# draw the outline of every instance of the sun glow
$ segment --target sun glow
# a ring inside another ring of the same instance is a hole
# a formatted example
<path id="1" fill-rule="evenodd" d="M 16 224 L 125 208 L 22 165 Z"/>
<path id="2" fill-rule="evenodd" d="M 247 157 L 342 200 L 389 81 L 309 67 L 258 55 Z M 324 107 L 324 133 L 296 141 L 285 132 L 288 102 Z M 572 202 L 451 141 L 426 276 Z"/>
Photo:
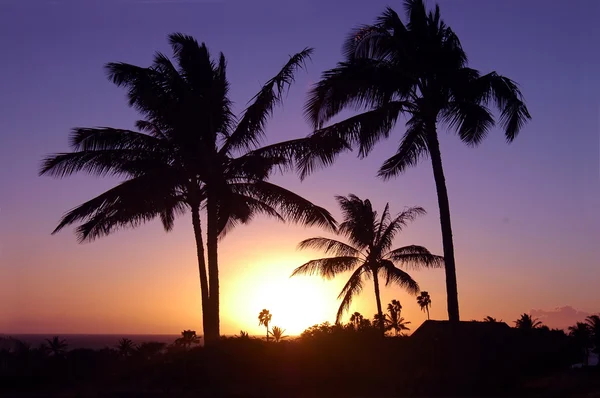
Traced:
<path id="1" fill-rule="evenodd" d="M 258 259 L 247 264 L 245 271 L 240 273 L 234 277 L 230 288 L 234 290 L 227 294 L 228 300 L 223 303 L 223 316 L 230 319 L 228 323 L 238 326 L 239 330 L 249 331 L 251 334 L 262 335 L 266 333 L 265 328 L 258 325 L 258 314 L 263 309 L 268 309 L 272 315 L 271 326 L 278 326 L 286 330 L 286 334 L 291 336 L 298 335 L 307 328 L 315 324 L 327 321 L 333 322 L 339 304 L 336 299 L 338 290 L 338 281 L 324 281 L 316 276 L 299 276 L 290 278 L 293 269 L 309 260 L 309 256 L 294 255 L 275 259 L 271 255 L 269 259 Z"/>

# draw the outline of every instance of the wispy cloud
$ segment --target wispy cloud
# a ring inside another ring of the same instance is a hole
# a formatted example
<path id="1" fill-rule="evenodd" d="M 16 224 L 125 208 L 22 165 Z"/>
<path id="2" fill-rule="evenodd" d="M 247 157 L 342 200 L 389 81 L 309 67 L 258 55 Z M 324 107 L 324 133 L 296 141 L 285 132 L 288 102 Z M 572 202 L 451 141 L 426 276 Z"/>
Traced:
<path id="1" fill-rule="evenodd" d="M 549 310 L 535 309 L 530 311 L 530 314 L 541 321 L 546 325 L 552 328 L 558 328 L 565 329 L 569 326 L 573 325 L 577 322 L 583 321 L 588 316 L 592 314 L 584 311 L 580 311 L 570 306 L 564 306 Z"/>

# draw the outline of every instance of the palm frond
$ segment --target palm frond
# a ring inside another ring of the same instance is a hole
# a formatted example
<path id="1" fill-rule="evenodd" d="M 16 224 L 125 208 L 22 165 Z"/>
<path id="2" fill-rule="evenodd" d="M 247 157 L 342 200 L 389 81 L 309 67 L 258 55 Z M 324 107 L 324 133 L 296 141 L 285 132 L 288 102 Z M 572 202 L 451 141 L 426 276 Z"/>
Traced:
<path id="1" fill-rule="evenodd" d="M 273 207 L 261 201 L 248 196 L 230 192 L 228 195 L 219 197 L 218 222 L 219 238 L 224 238 L 227 233 L 239 224 L 245 224 L 250 222 L 255 216 L 259 214 L 274 218 L 281 222 L 285 222 L 284 217 Z"/>
<path id="2" fill-rule="evenodd" d="M 383 274 L 385 278 L 386 287 L 391 284 L 395 284 L 407 290 L 411 294 L 416 294 L 420 291 L 419 286 L 415 280 L 407 273 L 394 266 L 392 262 L 388 260 L 382 260 L 380 270 Z"/>
<path id="3" fill-rule="evenodd" d="M 410 167 L 416 166 L 420 160 L 428 154 L 428 149 L 426 137 L 426 129 L 424 121 L 417 115 L 413 115 L 407 123 L 407 130 L 402 139 L 399 147 L 397 153 L 383 163 L 377 175 L 386 180 L 404 172 Z"/>
<path id="4" fill-rule="evenodd" d="M 354 296 L 359 295 L 363 288 L 363 284 L 362 277 L 364 273 L 368 272 L 365 266 L 361 266 L 355 270 L 347 282 L 338 296 L 338 299 L 342 300 L 339 308 L 336 315 L 336 324 L 339 324 L 344 313 L 349 309 L 352 302 Z"/>
<path id="5" fill-rule="evenodd" d="M 408 90 L 410 84 L 390 63 L 372 59 L 358 59 L 351 62 L 341 62 L 336 68 L 323 72 L 320 80 L 311 90 L 303 111 L 314 129 L 321 129 L 325 123 L 345 108 L 351 108 L 358 111 L 382 107 L 400 93 Z"/>
<path id="6" fill-rule="evenodd" d="M 59 224 L 52 233 L 54 234 L 69 225 L 81 222 L 83 223 L 76 229 L 79 242 L 90 241 L 124 227 L 136 227 L 159 216 L 166 230 L 171 230 L 175 216 L 185 211 L 185 206 L 177 192 L 176 183 L 165 175 L 161 176 L 150 174 L 128 180 L 73 209 L 63 216 Z"/>
<path id="7" fill-rule="evenodd" d="M 286 91 L 294 81 L 294 75 L 298 69 L 304 68 L 313 51 L 310 47 L 305 49 L 291 57 L 284 67 L 280 70 L 278 74 L 269 80 L 256 95 L 252 98 L 251 103 L 246 109 L 236 128 L 227 141 L 222 150 L 226 152 L 232 149 L 238 149 L 242 148 L 248 150 L 256 147 L 264 136 L 266 123 L 269 118 L 272 114 L 274 107 L 280 104 Z"/>
<path id="8" fill-rule="evenodd" d="M 167 142 L 152 136 L 134 131 L 105 127 L 99 127 L 95 128 L 73 128 L 70 137 L 70 145 L 74 150 L 81 151 L 116 150 L 124 149 L 129 150 L 133 150 L 156 151 L 168 149 Z M 138 122 L 138 125 L 145 125 Z"/>
<path id="9" fill-rule="evenodd" d="M 456 101 L 450 102 L 446 108 L 442 111 L 440 116 L 442 121 L 446 122 L 449 128 L 457 131 L 461 140 L 468 145 L 475 146 L 479 144 L 486 136 L 495 123 L 491 113 L 488 108 L 475 102 L 466 100 L 468 101 Z"/>
<path id="10" fill-rule="evenodd" d="M 347 237 L 353 246 L 358 250 L 363 250 L 374 243 L 376 214 L 372 207 L 371 202 L 367 199 L 363 201 L 354 194 L 350 194 L 348 197 L 340 196 L 335 196 L 342 211 L 343 218 L 343 222 L 339 225 L 338 230 L 339 234 Z"/>
<path id="11" fill-rule="evenodd" d="M 426 211 L 421 207 L 412 207 L 405 210 L 392 219 L 382 233 L 379 239 L 376 243 L 378 250 L 382 253 L 389 250 L 397 233 L 401 231 L 410 222 L 414 221 L 418 216 L 426 214 Z"/>
<path id="12" fill-rule="evenodd" d="M 384 255 L 385 258 L 390 260 L 395 263 L 400 263 L 405 269 L 414 269 L 416 270 L 424 268 L 444 268 L 444 259 L 443 257 L 431 254 L 429 250 L 424 247 L 415 245 L 411 245 L 395 249 Z"/>
<path id="13" fill-rule="evenodd" d="M 299 243 L 297 248 L 300 250 L 311 249 L 323 250 L 327 254 L 338 256 L 347 256 L 358 257 L 362 254 L 360 251 L 347 244 L 337 240 L 323 237 L 316 237 L 303 240 Z"/>
<path id="14" fill-rule="evenodd" d="M 277 210 L 285 220 L 296 223 L 308 226 L 315 225 L 336 231 L 336 222 L 332 215 L 325 209 L 314 204 L 308 200 L 282 187 L 266 181 L 256 181 L 251 183 L 235 183 L 231 184 L 232 190 L 239 194 L 246 195 L 259 201 Z"/>
<path id="15" fill-rule="evenodd" d="M 351 256 L 338 256 L 340 257 L 322 258 L 309 261 L 294 270 L 291 276 L 304 275 L 318 275 L 326 279 L 332 279 L 338 274 L 352 270 L 362 261 L 360 258 Z"/>

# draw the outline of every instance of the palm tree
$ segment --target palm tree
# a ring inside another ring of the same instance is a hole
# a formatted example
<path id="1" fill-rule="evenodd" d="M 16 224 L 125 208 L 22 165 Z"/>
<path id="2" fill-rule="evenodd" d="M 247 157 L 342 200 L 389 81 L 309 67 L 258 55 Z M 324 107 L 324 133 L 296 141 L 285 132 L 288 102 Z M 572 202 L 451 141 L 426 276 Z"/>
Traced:
<path id="1" fill-rule="evenodd" d="M 442 257 L 432 255 L 425 247 L 412 245 L 391 250 L 395 236 L 410 222 L 415 220 L 417 216 L 425 214 L 425 210 L 419 207 L 408 208 L 394 217 L 390 215 L 388 203 L 380 216 L 373 209 L 370 200 L 362 200 L 351 193 L 348 197 L 335 196 L 343 212 L 343 221 L 340 225 L 336 235 L 347 238 L 348 244 L 337 240 L 321 237 L 307 239 L 298 244 L 300 249 L 321 249 L 335 257 L 311 260 L 294 270 L 292 276 L 303 274 L 320 274 L 323 278 L 330 279 L 343 272 L 355 270 L 337 298 L 342 300 L 336 316 L 336 322 L 338 324 L 344 312 L 349 309 L 353 297 L 362 291 L 364 278 L 373 278 L 378 317 L 383 320 L 383 314 L 380 297 L 379 277 L 384 276 L 386 286 L 394 283 L 406 288 L 411 294 L 419 291 L 418 285 L 409 274 L 397 267 L 404 266 L 414 269 L 444 266 Z M 380 326 L 382 335 L 386 332 L 382 322 Z"/>
<path id="2" fill-rule="evenodd" d="M 584 365 L 588 365 L 590 342 L 591 344 L 591 331 L 589 325 L 585 322 L 577 322 L 576 325 L 568 327 L 569 334 L 575 341 L 577 345 L 581 351 L 582 356 Z"/>
<path id="3" fill-rule="evenodd" d="M 429 309 L 430 307 L 432 302 L 429 293 L 426 291 L 422 291 L 418 297 L 417 295 L 417 302 L 421 309 L 423 311 L 427 313 L 427 318 L 429 321 L 430 317 Z"/>
<path id="4" fill-rule="evenodd" d="M 291 167 L 290 159 L 285 156 L 275 156 L 259 145 L 264 137 L 266 122 L 294 79 L 294 74 L 310 56 L 312 49 L 306 49 L 292 57 L 276 76 L 268 81 L 251 101 L 239 118 L 232 113 L 224 54 L 214 61 L 204 43 L 200 45 L 193 37 L 173 33 L 169 37 L 177 66 L 166 56 L 158 52 L 152 65 L 146 68 L 123 63 L 110 63 L 105 66 L 111 82 L 128 90 L 129 102 L 144 118 L 136 123 L 137 131 L 109 128 L 75 128 L 71 137 L 72 152 L 52 155 L 44 160 L 40 174 L 63 177 L 82 172 L 102 176 L 108 175 L 124 178 L 122 183 L 66 213 L 53 233 L 71 224 L 78 224 L 77 233 L 79 241 L 90 241 L 125 227 L 135 227 L 158 217 L 167 232 L 173 228 L 175 217 L 187 211 L 191 212 L 198 262 L 205 342 L 210 344 L 219 338 L 219 299 L 218 238 L 237 224 L 249 222 L 256 214 L 264 214 L 280 220 L 334 228 L 335 222 L 328 212 L 296 194 L 267 180 L 273 171 Z M 201 210 L 206 214 L 206 259 L 201 224 Z"/>
<path id="5" fill-rule="evenodd" d="M 197 345 L 200 344 L 200 339 L 201 338 L 196 335 L 196 331 L 192 330 L 183 330 L 181 333 L 181 337 L 176 340 L 176 344 L 182 346 L 186 349 L 193 345 Z"/>
<path id="6" fill-rule="evenodd" d="M 51 339 L 46 339 L 47 345 L 47 350 L 51 356 L 56 357 L 63 357 L 67 351 L 68 345 L 65 339 L 61 339 L 59 336 L 55 336 Z"/>
<path id="7" fill-rule="evenodd" d="M 285 330 L 277 326 L 274 326 L 271 331 L 271 335 L 272 335 L 275 342 L 276 343 L 278 343 L 289 336 L 285 335 L 284 336 Z"/>
<path id="8" fill-rule="evenodd" d="M 486 316 L 484 319 L 484 322 L 493 323 L 495 323 L 500 322 L 495 318 L 490 316 Z"/>
<path id="9" fill-rule="evenodd" d="M 132 340 L 127 338 L 124 338 L 120 339 L 116 347 L 122 357 L 128 357 L 132 355 L 135 349 L 135 346 Z"/>
<path id="10" fill-rule="evenodd" d="M 516 328 L 526 330 L 530 330 L 537 329 L 542 327 L 542 322 L 528 314 L 525 313 L 520 316 L 520 318 L 515 321 Z"/>
<path id="11" fill-rule="evenodd" d="M 596 353 L 600 354 L 600 315 L 593 315 L 586 317 L 585 321 L 590 331 L 590 338 L 593 346 Z"/>
<path id="12" fill-rule="evenodd" d="M 438 122 L 457 133 L 460 139 L 469 146 L 475 146 L 483 140 L 496 121 L 487 106 L 494 105 L 500 110 L 499 120 L 508 142 L 512 142 L 530 116 L 516 82 L 493 72 L 483 75 L 478 71 L 468 67 L 467 57 L 456 34 L 441 19 L 439 6 L 428 13 L 423 0 L 404 0 L 408 23 L 404 24 L 398 14 L 392 8 L 386 8 L 373 25 L 361 27 L 352 31 L 344 45 L 345 59 L 333 69 L 324 72 L 321 79 L 311 91 L 305 107 L 305 112 L 315 130 L 312 137 L 337 137 L 345 140 L 347 145 L 336 144 L 336 148 L 318 147 L 314 152 L 301 154 L 300 171 L 303 177 L 316 168 L 332 164 L 339 153 L 350 147 L 358 147 L 360 157 L 366 157 L 379 140 L 388 137 L 400 114 L 407 114 L 406 129 L 396 154 L 384 162 L 378 175 L 386 180 L 404 172 L 427 156 L 431 159 L 438 199 L 446 272 L 446 283 L 449 320 L 459 322 L 458 294 L 449 202 L 438 138 Z M 323 128 L 325 123 L 346 109 L 365 111 L 342 121 Z"/>
<path id="13" fill-rule="evenodd" d="M 249 339 L 249 333 L 245 331 L 241 330 L 240 329 L 240 333 L 239 338 L 242 339 Z"/>
<path id="14" fill-rule="evenodd" d="M 364 319 L 363 315 L 358 312 L 354 312 L 350 317 L 350 323 L 353 327 L 355 330 L 359 330 L 359 329 L 363 323 Z"/>
<path id="15" fill-rule="evenodd" d="M 264 309 L 259 313 L 258 318 L 259 322 L 259 326 L 262 326 L 261 325 L 266 327 L 266 337 L 267 343 L 269 340 L 269 323 L 271 322 L 272 316 L 269 311 L 270 310 Z"/>
<path id="16" fill-rule="evenodd" d="M 411 330 L 406 325 L 410 324 L 411 322 L 406 321 L 401 315 L 402 306 L 398 300 L 394 299 L 388 304 L 387 308 L 388 314 L 386 314 L 385 322 L 385 326 L 387 331 L 391 330 L 395 330 L 395 336 L 398 336 L 399 332 L 406 330 Z"/>

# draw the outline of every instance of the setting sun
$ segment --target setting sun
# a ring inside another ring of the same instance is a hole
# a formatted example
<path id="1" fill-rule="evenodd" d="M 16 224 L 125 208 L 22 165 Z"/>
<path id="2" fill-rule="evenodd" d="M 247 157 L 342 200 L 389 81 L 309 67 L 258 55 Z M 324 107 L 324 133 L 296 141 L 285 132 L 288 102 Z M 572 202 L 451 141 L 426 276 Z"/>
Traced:
<path id="1" fill-rule="evenodd" d="M 235 292 L 232 296 L 236 301 L 224 300 L 223 305 L 224 318 L 231 324 L 236 325 L 238 329 L 247 331 L 251 334 L 261 335 L 265 333 L 264 327 L 258 325 L 257 316 L 262 309 L 268 309 L 272 315 L 271 325 L 280 327 L 286 330 L 286 334 L 291 336 L 298 335 L 308 327 L 326 321 L 333 321 L 339 303 L 336 301 L 339 281 L 324 281 L 316 277 L 301 276 L 290 278 L 293 269 L 310 259 L 310 254 L 295 255 L 283 257 L 278 257 L 271 253 L 267 259 L 255 259 L 248 264 L 248 272 L 240 273 L 232 278 L 231 287 Z"/>

